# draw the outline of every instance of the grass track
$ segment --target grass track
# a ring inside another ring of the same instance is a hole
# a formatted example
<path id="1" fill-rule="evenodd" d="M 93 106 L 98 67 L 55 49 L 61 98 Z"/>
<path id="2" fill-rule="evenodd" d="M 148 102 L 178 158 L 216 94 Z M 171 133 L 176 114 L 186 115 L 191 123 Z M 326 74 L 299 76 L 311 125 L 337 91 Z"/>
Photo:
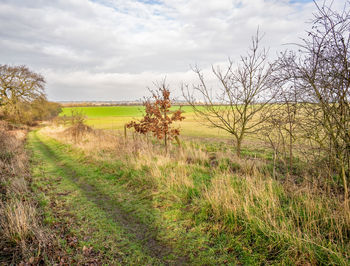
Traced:
<path id="1" fill-rule="evenodd" d="M 176 205 L 169 209 L 165 208 L 161 209 L 155 207 L 157 200 L 150 193 L 149 189 L 142 189 L 130 190 L 128 180 L 134 175 L 145 175 L 145 171 L 128 169 L 116 162 L 112 165 L 100 165 L 88 158 L 80 151 L 35 132 L 30 132 L 28 146 L 33 152 L 32 158 L 33 188 L 38 194 L 39 200 L 45 213 L 45 222 L 54 225 L 71 218 L 69 231 L 78 237 L 78 248 L 92 247 L 96 255 L 102 263 L 111 264 L 131 264 L 166 265 L 199 264 L 213 265 L 220 262 L 226 264 L 230 262 L 234 265 L 236 260 L 233 254 L 221 254 L 223 242 L 219 243 L 212 243 L 209 235 L 205 235 L 199 228 L 188 231 L 189 227 L 185 219 L 180 219 L 179 210 Z M 69 244 L 62 240 L 62 248 L 70 250 Z M 77 254 L 73 260 L 82 261 L 82 255 Z M 52 204 L 59 206 L 54 212 L 52 209 Z M 69 251 L 74 255 L 74 250 Z"/>
<path id="2" fill-rule="evenodd" d="M 118 191 L 118 187 L 114 186 L 115 198 L 105 194 L 101 186 L 109 184 L 100 184 L 96 186 L 96 179 L 102 180 L 108 180 L 109 176 L 93 168 L 90 168 L 77 161 L 71 161 L 68 156 L 64 156 L 58 152 L 66 149 L 67 147 L 51 140 L 41 138 L 33 132 L 30 143 L 31 147 L 35 149 L 35 158 L 44 162 L 35 169 L 34 169 L 36 181 L 34 185 L 38 188 L 52 182 L 55 183 L 53 189 L 46 195 L 41 195 L 41 202 L 51 201 L 49 200 L 63 201 L 70 210 L 66 210 L 77 214 L 75 218 L 79 227 L 71 228 L 77 234 L 84 236 L 90 235 L 91 238 L 81 242 L 81 249 L 84 245 L 95 247 L 93 248 L 104 252 L 103 256 L 108 262 L 131 263 L 146 263 L 159 264 L 173 262 L 177 260 L 171 256 L 172 251 L 171 248 L 157 240 L 156 232 L 151 228 L 144 224 L 138 221 L 121 206 L 121 194 L 130 201 L 132 202 L 133 196 L 124 191 Z M 49 210 L 46 210 L 46 221 L 54 223 L 53 217 Z M 51 180 L 42 180 L 47 175 L 51 176 Z M 39 170 L 48 169 L 43 173 L 37 174 Z M 60 196 L 56 197 L 55 194 Z"/>

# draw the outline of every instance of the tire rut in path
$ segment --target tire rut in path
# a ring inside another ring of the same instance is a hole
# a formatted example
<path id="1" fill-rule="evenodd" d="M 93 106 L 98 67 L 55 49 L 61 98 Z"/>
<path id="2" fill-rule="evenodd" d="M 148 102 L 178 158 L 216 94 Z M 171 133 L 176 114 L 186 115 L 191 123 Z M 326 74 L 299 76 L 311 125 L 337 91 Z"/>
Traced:
<path id="1" fill-rule="evenodd" d="M 71 166 L 69 166 L 60 159 L 51 148 L 36 136 L 37 142 L 43 147 L 47 154 L 57 167 L 64 171 L 67 177 L 80 188 L 86 198 L 95 204 L 106 213 L 108 217 L 121 226 L 128 236 L 132 235 L 131 239 L 141 243 L 145 253 L 154 258 L 156 258 L 165 265 L 186 265 L 190 263 L 186 256 L 179 256 L 175 259 L 170 261 L 164 258 L 171 254 L 175 254 L 171 247 L 168 244 L 164 243 L 157 239 L 157 230 L 141 222 L 129 213 L 125 211 L 111 198 L 98 189 L 96 186 L 89 184 L 83 181 L 77 171 Z M 75 162 L 82 167 L 86 167 L 81 163 Z"/>

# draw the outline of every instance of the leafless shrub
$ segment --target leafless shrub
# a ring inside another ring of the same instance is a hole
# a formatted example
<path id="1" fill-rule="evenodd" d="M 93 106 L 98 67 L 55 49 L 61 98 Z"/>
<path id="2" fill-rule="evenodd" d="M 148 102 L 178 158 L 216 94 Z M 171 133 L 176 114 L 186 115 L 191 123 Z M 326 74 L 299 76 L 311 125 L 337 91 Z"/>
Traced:
<path id="1" fill-rule="evenodd" d="M 347 5 L 340 13 L 333 10 L 331 5 L 324 4 L 320 6 L 315 2 L 318 9 L 313 21 L 312 28 L 308 33 L 308 37 L 302 40 L 302 44 L 297 44 L 299 52 L 284 52 L 278 61 L 283 77 L 291 83 L 295 90 L 299 91 L 299 108 L 305 118 L 300 127 L 303 134 L 303 138 L 308 147 L 312 147 L 308 151 L 310 156 L 316 157 L 320 155 L 325 159 L 325 163 L 330 180 L 336 173 L 341 182 L 344 193 L 344 202 L 347 210 L 349 197 L 348 186 L 350 178 L 350 137 L 349 133 L 350 123 L 350 80 L 349 76 L 350 38 L 350 12 Z M 315 156 L 312 151 L 321 151 Z"/>
<path id="2" fill-rule="evenodd" d="M 85 120 L 86 120 L 85 116 L 83 112 L 79 110 L 72 110 L 71 112 L 71 116 L 69 117 L 70 127 L 64 132 L 68 135 L 70 135 L 75 142 L 79 142 L 86 133 L 95 131 L 92 128 L 85 124 Z"/>
<path id="3" fill-rule="evenodd" d="M 264 121 L 260 115 L 269 107 L 274 95 L 274 80 L 271 78 L 274 71 L 274 64 L 268 62 L 268 51 L 259 47 L 261 39 L 258 32 L 252 39 L 252 45 L 246 56 L 241 56 L 239 64 L 235 67 L 234 62 L 230 60 L 227 68 L 224 70 L 212 67 L 212 71 L 220 84 L 218 91 L 212 91 L 208 86 L 201 70 L 196 67 L 194 71 L 197 75 L 199 79 L 199 85 L 193 85 L 192 90 L 187 86 L 182 86 L 183 95 L 187 101 L 192 107 L 196 115 L 203 120 L 206 121 L 209 126 L 221 129 L 231 134 L 236 141 L 237 155 L 240 156 L 242 141 L 248 135 L 257 133 L 260 127 Z M 200 99 L 195 98 L 195 94 L 199 94 Z"/>

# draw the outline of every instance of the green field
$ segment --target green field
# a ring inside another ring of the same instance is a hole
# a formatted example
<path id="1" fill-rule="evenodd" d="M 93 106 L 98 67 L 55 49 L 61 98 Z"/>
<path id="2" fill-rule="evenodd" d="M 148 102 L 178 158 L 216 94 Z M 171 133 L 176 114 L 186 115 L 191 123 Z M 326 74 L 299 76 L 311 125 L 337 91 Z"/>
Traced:
<path id="1" fill-rule="evenodd" d="M 125 124 L 132 120 L 139 119 L 142 117 L 144 110 L 144 106 L 103 106 L 99 107 L 93 106 L 95 107 L 64 107 L 60 116 L 70 116 L 73 110 L 78 110 L 84 113 L 87 118 L 86 124 L 95 128 L 102 129 L 122 130 Z M 229 137 L 228 133 L 221 130 L 208 127 L 196 117 L 190 106 L 184 106 L 180 108 L 184 113 L 186 119 L 175 125 L 181 128 L 181 134 L 185 136 L 198 137 Z M 177 110 L 180 106 L 173 106 L 170 110 Z"/>
<path id="2" fill-rule="evenodd" d="M 59 115 L 63 115 L 70 116 L 72 111 L 73 110 L 77 110 L 81 111 L 87 116 L 90 118 L 112 117 L 137 117 L 141 116 L 143 111 L 144 111 L 144 107 L 142 106 L 98 106 L 94 107 L 67 107 L 63 108 L 62 113 Z"/>

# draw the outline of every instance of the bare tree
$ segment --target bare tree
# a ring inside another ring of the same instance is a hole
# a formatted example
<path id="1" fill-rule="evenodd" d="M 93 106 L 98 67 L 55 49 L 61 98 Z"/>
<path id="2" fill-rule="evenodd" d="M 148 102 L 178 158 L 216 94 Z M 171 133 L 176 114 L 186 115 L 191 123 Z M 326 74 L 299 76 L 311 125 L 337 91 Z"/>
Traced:
<path id="1" fill-rule="evenodd" d="M 328 157 L 328 163 L 338 174 L 343 184 L 345 205 L 348 209 L 348 186 L 350 175 L 350 137 L 349 133 L 350 127 L 350 56 L 350 12 L 347 8 L 350 4 L 349 0 L 340 13 L 333 10 L 331 4 L 319 6 L 315 1 L 317 12 L 312 23 L 312 28 L 308 33 L 308 37 L 302 40 L 302 44 L 298 44 L 299 52 L 288 52 L 283 54 L 280 59 L 280 66 L 284 71 L 284 75 L 289 78 L 301 93 L 299 101 L 303 103 L 303 113 L 306 119 L 303 125 L 304 136 L 308 139 L 313 146 L 316 142 L 324 152 L 324 156 Z"/>
<path id="2" fill-rule="evenodd" d="M 16 116 L 20 116 L 19 115 L 17 107 L 20 102 L 30 102 L 33 100 L 43 96 L 44 94 L 44 90 L 45 80 L 41 75 L 31 71 L 28 67 L 24 66 L 16 66 L 0 65 L 0 104 L 6 111 L 11 112 Z"/>
<path id="3" fill-rule="evenodd" d="M 224 70 L 212 67 L 212 71 L 219 82 L 219 88 L 214 90 L 214 96 L 212 89 L 208 87 L 207 83 L 201 70 L 196 67 L 194 71 L 197 75 L 199 79 L 199 85 L 193 85 L 191 89 L 187 86 L 183 86 L 182 90 L 185 98 L 192 107 L 196 115 L 202 120 L 206 121 L 207 125 L 224 130 L 229 133 L 234 137 L 236 145 L 237 155 L 240 156 L 242 142 L 246 135 L 256 133 L 263 121 L 261 115 L 265 108 L 267 108 L 273 97 L 272 89 L 273 85 L 272 73 L 274 72 L 274 64 L 268 62 L 267 56 L 269 51 L 259 48 L 259 43 L 261 39 L 258 32 L 252 39 L 252 45 L 246 56 L 241 56 L 240 61 L 236 68 L 233 61 L 229 60 L 228 67 Z M 195 98 L 198 93 L 200 99 Z"/>
<path id="4" fill-rule="evenodd" d="M 300 91 L 296 89 L 294 85 L 287 80 L 284 80 L 283 75 L 280 75 L 282 71 L 277 69 L 275 74 L 276 92 L 273 108 L 270 108 L 263 114 L 264 124 L 260 134 L 264 141 L 267 141 L 270 145 L 274 152 L 274 163 L 277 159 L 282 161 L 288 172 L 292 171 L 293 167 L 294 151 L 295 142 L 300 138 L 300 125 L 303 118 L 301 112 L 301 105 L 299 102 Z"/>
<path id="5" fill-rule="evenodd" d="M 276 178 L 276 166 L 277 162 L 282 160 L 283 163 L 286 164 L 285 156 L 286 152 L 286 135 L 284 129 L 286 124 L 285 119 L 285 114 L 282 106 L 278 105 L 275 105 L 275 108 L 268 109 L 270 110 L 264 114 L 264 124 L 259 133 L 259 138 L 260 138 L 269 145 L 273 152 L 273 177 Z M 282 159 L 280 158 L 283 154 Z"/>

